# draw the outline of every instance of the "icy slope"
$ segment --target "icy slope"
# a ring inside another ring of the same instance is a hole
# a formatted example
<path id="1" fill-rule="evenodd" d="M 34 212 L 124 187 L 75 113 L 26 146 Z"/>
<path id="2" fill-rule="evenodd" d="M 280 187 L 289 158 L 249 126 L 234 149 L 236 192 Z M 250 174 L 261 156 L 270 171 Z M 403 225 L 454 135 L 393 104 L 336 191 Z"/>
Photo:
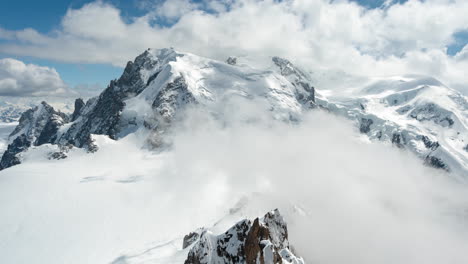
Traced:
<path id="1" fill-rule="evenodd" d="M 360 87 L 339 93 L 327 93 L 327 97 L 321 96 L 317 99 L 317 104 L 335 113 L 345 116 L 357 121 L 361 133 L 368 135 L 370 139 L 392 143 L 398 147 L 408 149 L 423 159 L 429 165 L 451 171 L 463 176 L 468 174 L 468 99 L 460 93 L 445 86 L 433 78 L 418 76 L 404 76 L 370 81 Z"/>

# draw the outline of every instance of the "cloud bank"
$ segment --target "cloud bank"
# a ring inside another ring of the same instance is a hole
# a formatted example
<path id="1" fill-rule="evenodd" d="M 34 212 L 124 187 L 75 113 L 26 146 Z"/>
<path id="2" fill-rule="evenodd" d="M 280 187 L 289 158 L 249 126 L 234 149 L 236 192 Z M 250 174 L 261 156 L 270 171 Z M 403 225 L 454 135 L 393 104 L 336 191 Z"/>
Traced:
<path id="1" fill-rule="evenodd" d="M 31 97 L 44 96 L 67 96 L 71 94 L 71 92 L 68 88 L 55 69 L 31 64 L 26 64 L 21 61 L 9 58 L 4 59 L 0 59 L 0 96 L 27 96 Z"/>
<path id="2" fill-rule="evenodd" d="M 468 64 L 466 48 L 453 56 L 447 55 L 447 48 L 455 42 L 454 34 L 468 30 L 468 2 L 463 0 L 411 0 L 401 4 L 389 1 L 382 8 L 368 9 L 350 1 L 306 0 L 266 1 L 250 0 L 234 0 L 193 2 L 188 0 L 166 1 L 142 1 L 141 6 L 148 10 L 146 16 L 125 18 L 116 7 L 101 1 L 86 4 L 82 8 L 68 10 L 57 29 L 47 34 L 42 34 L 32 29 L 13 31 L 0 28 L 0 38 L 6 41 L 0 47 L 0 51 L 9 54 L 26 55 L 69 62 L 86 63 L 108 63 L 121 66 L 148 47 L 159 48 L 172 46 L 180 50 L 223 60 L 229 55 L 243 55 L 250 54 L 287 57 L 313 69 L 335 69 L 353 74 L 369 76 L 396 75 L 417 73 L 432 76 L 455 88 L 466 89 Z"/>
<path id="3" fill-rule="evenodd" d="M 258 216 L 278 207 L 287 219 L 291 242 L 308 263 L 357 263 L 361 264 L 428 263 L 466 263 L 468 246 L 466 215 L 468 200 L 465 184 L 458 184 L 436 170 L 422 166 L 422 162 L 409 153 L 381 144 L 369 144 L 360 140 L 360 134 L 349 121 L 315 110 L 299 124 L 289 124 L 273 120 L 257 103 L 240 102 L 239 111 L 232 111 L 229 105 L 216 117 L 196 109 L 187 112 L 185 117 L 173 124 L 176 128 L 170 139 L 171 147 L 159 153 L 141 150 L 139 146 L 145 137 L 137 133 L 118 141 L 98 137 L 100 150 L 92 155 L 75 150 L 67 160 L 49 161 L 44 155 L 47 145 L 32 150 L 25 155 L 25 163 L 1 172 L 0 200 L 4 201 L 0 233 L 5 242 L 0 247 L 3 260 L 8 263 L 109 263 L 124 254 L 132 254 L 132 249 L 151 249 L 203 226 L 209 227 L 222 217 L 243 197 L 248 197 L 241 217 Z M 171 247 L 177 248 L 181 245 L 176 241 Z M 259 122 L 245 122 L 260 117 Z"/>

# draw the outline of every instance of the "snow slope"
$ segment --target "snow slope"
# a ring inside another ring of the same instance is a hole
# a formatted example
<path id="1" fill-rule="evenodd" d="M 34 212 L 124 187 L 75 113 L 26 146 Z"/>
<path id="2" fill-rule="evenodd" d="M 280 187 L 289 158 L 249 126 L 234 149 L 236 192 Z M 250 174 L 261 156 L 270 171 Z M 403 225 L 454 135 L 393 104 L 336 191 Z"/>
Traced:
<path id="1" fill-rule="evenodd" d="M 398 147 L 407 149 L 423 159 L 426 164 L 452 172 L 465 180 L 468 173 L 468 98 L 458 92 L 447 87 L 435 79 L 422 76 L 411 75 L 407 76 L 369 80 L 358 87 L 350 88 L 346 91 L 338 93 L 330 91 L 324 92 L 327 96 L 321 96 L 317 101 L 318 105 L 327 108 L 332 112 L 349 118 L 356 121 L 361 133 L 365 134 L 372 140 L 390 143 Z"/>
<path id="2" fill-rule="evenodd" d="M 243 107 L 242 101 L 256 101 L 255 107 L 264 110 L 265 115 L 254 117 L 253 121 L 266 116 L 285 121 L 297 121 L 304 111 L 314 107 L 314 89 L 305 74 L 285 59 L 273 57 L 266 68 L 254 68 L 246 64 L 230 64 L 200 57 L 189 53 L 179 53 L 172 49 L 148 50 L 129 63 L 118 80 L 113 80 L 110 84 L 98 97 L 92 98 L 70 119 L 53 109 L 45 112 L 52 114 L 33 113 L 41 118 L 30 118 L 31 113 L 24 113 L 19 124 L 20 129 L 9 139 L 12 143 L 8 155 L 2 158 L 2 169 L 18 164 L 21 160 L 21 152 L 29 147 L 47 143 L 80 147 L 90 147 L 92 134 L 106 135 L 113 139 L 119 139 L 139 130 L 151 131 L 147 141 L 149 147 L 158 147 L 161 137 L 173 121 L 183 114 L 184 110 L 195 106 L 221 118 L 226 118 L 219 114 L 228 106 L 232 112 L 238 112 L 237 108 Z M 44 135 L 40 141 L 28 140 L 36 131 Z M 46 123 L 51 123 L 50 129 L 43 128 Z M 40 111 L 40 107 L 34 111 Z M 38 124 L 37 119 L 42 121 Z"/>
<path id="3" fill-rule="evenodd" d="M 312 77 L 286 60 L 274 57 L 260 67 L 240 59 L 226 63 L 168 49 L 147 51 L 128 64 L 121 78 L 113 81 L 100 96 L 90 99 L 71 116 L 60 113 L 45 103 L 29 112 L 30 118 L 25 117 L 10 140 L 11 154 L 23 163 L 0 172 L 0 238 L 0 261 L 7 263 L 115 263 L 183 263 L 191 248 L 181 249 L 184 236 L 200 228 L 213 232 L 209 239 L 218 240 L 225 231 L 243 219 L 254 219 L 275 208 L 279 208 L 288 224 L 292 242 L 306 262 L 329 263 L 467 263 L 466 186 L 462 183 L 455 183 L 441 171 L 425 167 L 404 149 L 414 152 L 429 164 L 462 177 L 467 173 L 465 152 L 467 109 L 466 98 L 433 79 L 419 76 L 409 76 L 372 80 L 339 94 L 319 89 L 316 96 Z M 36 139 L 24 145 L 13 145 L 14 141 L 20 137 Z M 336 115 L 352 119 L 354 128 Z M 250 198 L 240 206 L 235 204 L 245 196 Z M 368 139 L 385 143 L 371 145 Z"/>
<path id="4" fill-rule="evenodd" d="M 355 78 L 341 74 L 331 74 L 333 78 L 343 78 L 350 87 L 343 86 L 338 93 L 332 92 L 325 87 L 318 87 L 317 100 L 313 83 L 321 84 L 320 77 L 300 69 L 285 59 L 274 57 L 257 64 L 246 58 L 231 58 L 226 62 L 213 60 L 187 53 L 178 52 L 172 49 L 149 49 L 127 65 L 120 79 L 113 81 L 99 96 L 89 100 L 67 120 L 58 122 L 59 130 L 54 126 L 40 142 L 18 140 L 3 162 L 5 168 L 18 163 L 22 151 L 30 146 L 47 143 L 85 147 L 92 143 L 90 139 L 92 134 L 108 135 L 111 139 L 120 139 L 139 130 L 148 130 L 147 147 L 160 147 L 173 121 L 181 117 L 186 109 L 195 107 L 224 119 L 246 106 L 245 101 L 255 102 L 253 111 L 261 110 L 261 116 L 236 116 L 247 122 L 256 122 L 264 117 L 293 122 L 300 121 L 304 113 L 318 105 L 323 109 L 356 121 L 360 131 L 372 140 L 382 141 L 413 152 L 428 165 L 448 171 L 461 178 L 468 174 L 468 132 L 467 128 L 468 110 L 467 98 L 432 78 L 412 75 L 381 79 Z M 35 129 L 28 121 L 19 125 Z M 10 138 L 11 142 L 22 133 L 18 133 Z M 26 136 L 33 132 L 23 131 Z"/>

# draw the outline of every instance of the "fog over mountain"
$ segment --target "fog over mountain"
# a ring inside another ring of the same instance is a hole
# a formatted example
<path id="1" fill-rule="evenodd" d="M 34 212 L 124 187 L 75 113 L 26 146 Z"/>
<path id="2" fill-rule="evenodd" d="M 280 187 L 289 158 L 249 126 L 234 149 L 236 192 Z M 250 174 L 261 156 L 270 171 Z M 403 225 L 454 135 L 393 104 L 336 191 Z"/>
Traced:
<path id="1" fill-rule="evenodd" d="M 53 29 L 40 30 L 0 24 L 0 263 L 107 264 L 182 263 L 186 264 L 373 263 L 468 263 L 468 106 L 464 31 L 468 29 L 467 2 L 454 0 L 362 1 L 289 0 L 285 1 L 256 0 L 200 1 L 183 0 L 145 1 L 130 4 L 111 1 L 70 2 L 64 15 L 55 20 Z M 123 67 L 120 76 L 107 79 L 105 87 L 80 78 L 81 65 L 88 63 L 90 69 L 100 69 L 104 79 L 109 67 Z"/>

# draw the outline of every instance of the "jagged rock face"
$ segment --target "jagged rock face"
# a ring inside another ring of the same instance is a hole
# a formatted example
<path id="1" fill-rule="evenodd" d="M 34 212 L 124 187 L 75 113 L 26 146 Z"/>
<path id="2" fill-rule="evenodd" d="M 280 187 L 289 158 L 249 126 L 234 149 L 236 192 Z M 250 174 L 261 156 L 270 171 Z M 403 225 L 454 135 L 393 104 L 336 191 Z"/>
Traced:
<path id="1" fill-rule="evenodd" d="M 10 135 L 11 144 L 9 144 L 7 151 L 4 153 L 0 162 L 0 169 L 4 169 L 20 163 L 20 159 L 18 155 L 33 145 L 38 146 L 43 144 L 55 142 L 60 127 L 69 122 L 69 117 L 65 114 L 56 110 L 45 102 L 43 102 L 38 106 L 28 110 L 21 115 L 18 126 L 15 129 Z"/>
<path id="2" fill-rule="evenodd" d="M 189 252 L 185 264 L 215 264 L 222 263 L 273 264 L 286 262 L 287 263 L 304 263 L 302 259 L 295 256 L 290 252 L 288 237 L 287 226 L 278 210 L 267 213 L 262 219 L 257 218 L 253 221 L 249 220 L 243 220 L 239 222 L 223 234 L 216 236 L 208 232 L 203 232 L 198 241 Z"/>
<path id="3" fill-rule="evenodd" d="M 219 109 L 219 105 L 234 96 L 240 96 L 248 100 L 259 99 L 268 101 L 271 105 L 270 110 L 275 118 L 287 120 L 296 119 L 305 110 L 315 105 L 314 89 L 306 75 L 285 59 L 275 57 L 272 61 L 275 69 L 254 69 L 245 65 L 237 65 L 237 59 L 231 57 L 227 63 L 208 59 L 189 54 L 178 53 L 172 49 L 151 50 L 149 49 L 127 65 L 121 77 L 117 80 L 111 81 L 109 86 L 97 97 L 89 99 L 86 103 L 81 99 L 75 100 L 75 110 L 70 117 L 56 111 L 44 103 L 42 108 L 49 109 L 45 112 L 54 112 L 54 115 L 47 115 L 33 123 L 25 120 L 32 120 L 36 110 L 26 111 L 14 133 L 18 133 L 28 126 L 30 131 L 26 136 L 31 145 L 51 143 L 63 146 L 69 144 L 79 147 L 87 147 L 91 152 L 96 150 L 91 138 L 93 134 L 106 135 L 113 139 L 118 139 L 140 129 L 147 129 L 152 132 L 146 142 L 151 146 L 161 146 L 161 138 L 173 119 L 189 105 L 199 105 L 214 113 Z M 68 121 L 72 122 L 65 127 L 60 127 Z M 20 150 L 18 146 L 12 149 Z"/>
<path id="4" fill-rule="evenodd" d="M 428 136 L 421 136 L 421 140 L 422 140 L 426 148 L 434 151 L 435 150 L 441 145 L 436 141 L 435 142 L 431 140 L 430 140 Z"/>
<path id="5" fill-rule="evenodd" d="M 285 59 L 277 57 L 273 57 L 272 60 L 276 66 L 278 66 L 282 75 L 287 77 L 295 86 L 297 88 L 296 92 L 296 96 L 297 100 L 303 104 L 308 106 L 310 108 L 315 108 L 315 87 L 311 86 L 309 81 L 305 74 L 291 63 L 291 62 Z"/>
<path id="6" fill-rule="evenodd" d="M 85 102 L 80 98 L 79 98 L 75 100 L 74 107 L 74 111 L 71 117 L 71 122 L 75 121 L 80 115 L 82 111 L 84 106 L 85 106 Z"/>
<path id="7" fill-rule="evenodd" d="M 31 143 L 24 134 L 21 134 L 21 135 L 15 138 L 11 144 L 9 144 L 7 149 L 4 153 L 0 161 L 0 170 L 16 165 L 21 163 L 20 159 L 18 156 L 18 154 L 26 150 L 31 144 Z"/>
<path id="8" fill-rule="evenodd" d="M 152 105 L 153 109 L 165 120 L 163 121 L 169 122 L 173 117 L 178 109 L 186 105 L 193 104 L 197 102 L 193 95 L 188 91 L 188 87 L 186 82 L 184 78 L 181 76 L 176 78 L 173 82 L 168 83 L 161 91 L 157 96 Z"/>
<path id="9" fill-rule="evenodd" d="M 43 102 L 38 106 L 28 110 L 21 115 L 18 126 L 15 129 L 10 135 L 10 138 L 14 138 L 19 135 L 24 134 L 34 145 L 38 145 L 52 142 L 51 138 L 54 137 L 56 132 L 60 126 L 70 121 L 67 115 L 59 111 L 57 111 L 51 106 L 45 102 Z"/>
<path id="10" fill-rule="evenodd" d="M 87 111 L 78 116 L 73 119 L 77 120 L 64 135 L 59 139 L 62 143 L 67 142 L 79 147 L 85 146 L 88 141 L 91 134 L 97 134 L 106 135 L 115 140 L 119 131 L 120 114 L 125 105 L 124 101 L 129 98 L 138 95 L 147 85 L 144 79 L 141 75 L 142 71 L 152 69 L 156 66 L 157 61 L 151 59 L 148 55 L 148 51 L 147 51 L 136 58 L 134 62 L 129 61 L 121 77 L 116 81 L 111 81 L 110 85 L 101 93 L 99 97 L 89 104 Z M 85 112 L 82 104 L 78 102 L 81 112 Z"/>
<path id="11" fill-rule="evenodd" d="M 193 232 L 189 234 L 185 236 L 184 236 L 182 249 L 184 249 L 191 245 L 199 239 L 200 235 L 200 234 L 196 232 Z"/>

